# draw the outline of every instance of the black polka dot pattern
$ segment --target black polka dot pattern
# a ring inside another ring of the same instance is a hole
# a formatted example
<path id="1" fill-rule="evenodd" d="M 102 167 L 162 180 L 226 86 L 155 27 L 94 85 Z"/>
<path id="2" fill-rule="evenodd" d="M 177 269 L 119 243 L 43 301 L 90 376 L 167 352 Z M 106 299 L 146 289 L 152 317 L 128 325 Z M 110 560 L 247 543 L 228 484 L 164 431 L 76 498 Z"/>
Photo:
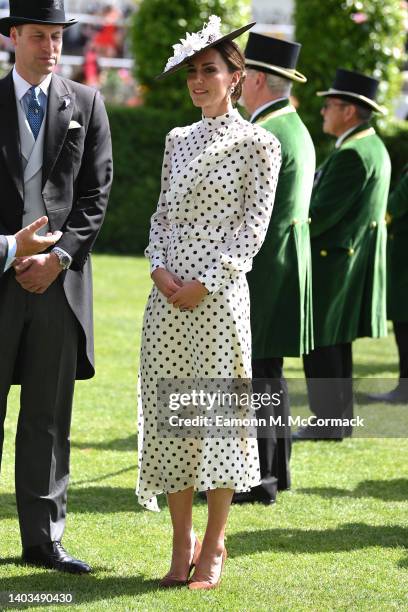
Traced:
<path id="1" fill-rule="evenodd" d="M 262 245 L 271 215 L 280 165 L 280 145 L 276 138 L 261 127 L 248 123 L 235 110 L 223 116 L 207 118 L 190 126 L 172 130 L 167 137 L 162 172 L 162 189 L 156 213 L 152 217 L 149 244 L 145 253 L 150 260 L 152 270 L 162 267 L 176 274 L 184 281 L 199 279 L 210 292 L 193 312 L 181 312 L 167 304 L 166 298 L 153 286 L 144 315 L 139 382 L 139 476 L 137 490 L 139 503 L 151 510 L 158 510 L 156 495 L 181 490 L 193 486 L 197 491 L 222 487 L 245 491 L 258 484 L 260 479 L 257 443 L 253 438 L 206 438 L 202 439 L 178 438 L 160 438 L 157 434 L 156 411 L 156 387 L 158 378 L 251 378 L 251 344 L 248 288 L 245 275 L 251 268 L 252 260 Z"/>

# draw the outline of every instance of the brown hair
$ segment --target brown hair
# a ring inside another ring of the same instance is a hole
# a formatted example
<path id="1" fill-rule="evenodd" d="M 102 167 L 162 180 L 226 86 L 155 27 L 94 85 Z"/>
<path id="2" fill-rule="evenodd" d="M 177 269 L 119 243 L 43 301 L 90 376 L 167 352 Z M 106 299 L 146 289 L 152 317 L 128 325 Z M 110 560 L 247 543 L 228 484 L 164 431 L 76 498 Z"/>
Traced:
<path id="1" fill-rule="evenodd" d="M 246 77 L 245 66 L 245 59 L 243 54 L 235 42 L 227 39 L 214 46 L 214 47 L 220 54 L 227 65 L 229 72 L 232 73 L 238 71 L 242 73 L 239 81 L 231 97 L 232 102 L 236 103 L 242 95 L 242 85 Z"/>

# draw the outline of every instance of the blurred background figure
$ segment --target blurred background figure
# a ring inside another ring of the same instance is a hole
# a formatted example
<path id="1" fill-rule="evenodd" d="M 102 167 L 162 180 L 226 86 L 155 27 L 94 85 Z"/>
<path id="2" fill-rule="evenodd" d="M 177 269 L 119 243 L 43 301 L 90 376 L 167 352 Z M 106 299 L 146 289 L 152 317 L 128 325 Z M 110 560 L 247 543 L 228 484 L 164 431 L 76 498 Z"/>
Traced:
<path id="1" fill-rule="evenodd" d="M 408 164 L 404 170 L 403 174 L 389 198 L 388 203 L 388 238 L 387 249 L 388 253 L 387 286 L 388 291 L 387 300 L 387 319 L 392 320 L 399 358 L 399 383 L 391 392 L 376 394 L 369 394 L 368 398 L 373 401 L 395 404 L 402 403 L 408 403 L 408 269 L 407 262 L 408 228 Z"/>
<path id="2" fill-rule="evenodd" d="M 320 419 L 351 419 L 353 415 L 352 359 L 352 342 L 359 337 L 379 338 L 387 335 L 386 312 L 386 239 L 385 218 L 391 171 L 390 158 L 383 143 L 370 123 L 373 111 L 383 115 L 385 111 L 376 101 L 379 81 L 367 75 L 339 68 L 331 88 L 316 95 L 325 97 L 321 112 L 324 132 L 337 138 L 334 150 L 317 172 L 310 206 L 312 259 L 314 333 L 315 349 L 304 357 L 304 369 L 307 380 L 310 409 Z M 341 439 L 351 435 L 351 428 L 333 425 L 319 427 L 308 425 L 292 435 L 294 440 Z"/>
<path id="3" fill-rule="evenodd" d="M 92 47 L 98 55 L 109 57 L 115 57 L 121 54 L 123 46 L 123 34 L 116 24 L 123 18 L 121 10 L 114 6 L 109 5 L 102 10 L 103 24 L 100 30 L 95 35 L 92 40 Z"/>

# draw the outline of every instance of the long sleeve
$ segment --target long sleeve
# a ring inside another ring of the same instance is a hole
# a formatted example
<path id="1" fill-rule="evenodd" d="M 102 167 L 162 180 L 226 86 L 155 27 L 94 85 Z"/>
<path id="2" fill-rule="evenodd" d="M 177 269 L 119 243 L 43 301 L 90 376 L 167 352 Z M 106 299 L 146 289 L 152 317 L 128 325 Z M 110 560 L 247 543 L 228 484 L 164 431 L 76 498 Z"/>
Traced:
<path id="1" fill-rule="evenodd" d="M 313 238 L 325 232 L 337 224 L 357 201 L 366 180 L 366 170 L 359 155 L 353 149 L 343 149 L 333 154 L 333 159 L 328 162 L 324 169 L 319 181 L 313 191 L 311 200 L 310 213 L 312 221 L 310 232 Z"/>
<path id="2" fill-rule="evenodd" d="M 170 233 L 170 226 L 167 214 L 167 206 L 166 193 L 168 189 L 171 171 L 172 132 L 170 132 L 166 138 L 165 148 L 162 166 L 161 183 L 161 191 L 156 211 L 152 216 L 151 221 L 148 247 L 145 250 L 145 256 L 150 259 L 151 269 L 151 273 L 160 268 L 166 268 L 166 249 Z"/>
<path id="3" fill-rule="evenodd" d="M 219 252 L 218 261 L 204 273 L 198 276 L 197 280 L 204 284 L 210 293 L 215 293 L 228 281 L 235 272 L 248 272 L 252 266 L 252 259 L 259 251 L 265 238 L 272 211 L 281 161 L 281 150 L 279 141 L 271 135 L 265 132 L 265 134 L 256 134 L 253 139 L 245 142 L 247 153 L 245 166 L 247 173 L 245 180 L 243 205 L 244 213 L 243 222 L 234 240 L 223 246 Z"/>
<path id="4" fill-rule="evenodd" d="M 77 189 L 77 196 L 64 228 L 62 237 L 56 245 L 72 257 L 72 269 L 81 270 L 91 250 L 101 228 L 105 214 L 113 177 L 111 137 L 108 118 L 101 96 L 97 93 L 94 98 L 92 113 L 86 137 Z"/>

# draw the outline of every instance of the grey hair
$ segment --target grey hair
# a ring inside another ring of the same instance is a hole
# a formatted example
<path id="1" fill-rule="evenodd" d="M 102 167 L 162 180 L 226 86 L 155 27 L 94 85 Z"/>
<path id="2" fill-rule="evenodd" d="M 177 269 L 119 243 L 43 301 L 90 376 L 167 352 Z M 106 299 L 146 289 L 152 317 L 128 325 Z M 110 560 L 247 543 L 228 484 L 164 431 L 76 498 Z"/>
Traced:
<path id="1" fill-rule="evenodd" d="M 357 117 L 362 121 L 366 122 L 370 120 L 372 116 L 373 112 L 369 107 L 357 104 L 355 105 Z"/>
<path id="2" fill-rule="evenodd" d="M 273 94 L 278 95 L 282 97 L 289 97 L 291 93 L 292 86 L 292 82 L 290 80 L 283 77 L 268 73 L 266 76 L 266 82 L 269 89 Z"/>

